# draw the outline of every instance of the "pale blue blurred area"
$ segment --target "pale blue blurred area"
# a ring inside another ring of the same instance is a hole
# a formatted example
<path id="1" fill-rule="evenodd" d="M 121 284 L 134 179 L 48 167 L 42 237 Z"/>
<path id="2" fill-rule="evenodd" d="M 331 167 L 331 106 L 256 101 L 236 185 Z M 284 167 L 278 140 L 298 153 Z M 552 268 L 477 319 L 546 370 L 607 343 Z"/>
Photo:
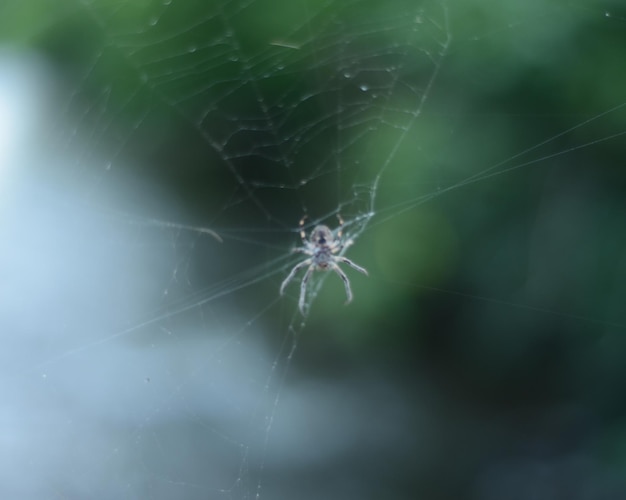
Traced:
<path id="1" fill-rule="evenodd" d="M 0 498 L 182 499 L 540 499 L 626 499 L 626 402 L 626 289 L 624 137 L 624 18 L 619 5 L 498 2 L 329 2 L 120 2 L 5 2 L 0 13 L 0 181 Z M 297 312 L 297 284 L 280 298 L 279 284 L 299 256 L 290 251 L 300 243 L 298 221 L 308 212 L 308 224 L 335 224 L 341 212 L 349 236 L 367 216 L 374 192 L 373 218 L 348 254 L 369 270 L 369 277 L 350 275 L 355 298 L 347 307 L 338 277 L 312 281 L 309 318 Z"/>
<path id="2" fill-rule="evenodd" d="M 207 434 L 224 423 L 236 437 L 248 425 L 244 418 L 258 402 L 257 389 L 248 382 L 265 373 L 266 356 L 260 344 L 247 343 L 248 350 L 224 351 L 219 331 L 214 336 L 170 337 L 164 329 L 143 339 L 137 326 L 156 317 L 164 283 L 172 278 L 172 244 L 153 245 L 150 230 L 145 233 L 116 212 L 116 197 L 128 184 L 111 191 L 99 190 L 86 199 L 85 195 L 93 185 L 58 181 L 46 172 L 63 171 L 67 157 L 51 155 L 44 132 L 64 120 L 48 112 L 57 108 L 49 98 L 58 82 L 42 61 L 26 52 L 6 50 L 0 57 L 0 102 L 2 106 L 2 195 L 0 219 L 1 246 L 0 327 L 2 346 L 0 353 L 0 392 L 3 396 L 0 411 L 0 497 L 5 498 L 171 498 L 172 493 L 151 492 L 138 475 L 159 475 L 160 466 L 175 461 L 180 451 L 160 449 L 160 433 L 181 432 L 179 421 L 189 419 L 208 424 Z M 236 477 L 241 451 L 236 439 L 218 436 L 213 440 L 234 455 L 234 461 L 226 461 L 220 452 L 208 453 L 208 471 L 215 465 L 211 481 L 220 485 L 222 469 L 225 477 Z M 159 200 L 166 213 L 166 196 Z M 134 191 L 140 201 L 141 191 Z"/>

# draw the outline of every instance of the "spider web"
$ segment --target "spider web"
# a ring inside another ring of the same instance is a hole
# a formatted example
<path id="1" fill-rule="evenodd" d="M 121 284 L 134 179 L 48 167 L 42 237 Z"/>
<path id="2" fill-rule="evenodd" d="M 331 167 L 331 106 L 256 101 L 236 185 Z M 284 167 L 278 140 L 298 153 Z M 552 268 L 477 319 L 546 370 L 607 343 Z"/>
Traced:
<path id="1" fill-rule="evenodd" d="M 620 378 L 626 277 L 623 228 L 624 75 L 617 48 L 625 41 L 626 18 L 617 6 L 455 2 L 406 2 L 233 0 L 214 2 L 92 0 L 32 10 L 12 1 L 0 9 L 12 47 L 2 54 L 2 143 L 4 271 L 3 300 L 4 455 L 0 487 L 3 498 L 463 498 L 525 498 L 562 490 L 563 477 L 579 477 L 572 499 L 624 494 L 626 487 L 612 467 L 626 459 L 623 446 L 609 463 L 589 443 L 544 435 L 554 422 L 612 439 L 623 434 L 587 423 L 598 416 L 619 421 L 622 409 L 606 410 L 616 390 L 601 397 L 579 380 L 575 367 L 588 366 L 599 385 Z M 345 254 L 370 272 L 368 278 L 346 267 L 355 300 L 346 308 L 344 286 L 334 273 L 313 273 L 307 292 L 305 316 L 298 309 L 298 276 L 280 297 L 279 284 L 304 255 L 292 252 L 300 243 L 298 221 L 305 215 L 307 232 L 320 223 L 334 229 L 342 216 L 344 239 L 354 241 Z M 577 397 L 549 391 L 536 378 L 569 381 Z M 551 450 L 545 456 L 526 449 L 528 441 Z M 511 416 L 507 404 L 529 417 Z"/>

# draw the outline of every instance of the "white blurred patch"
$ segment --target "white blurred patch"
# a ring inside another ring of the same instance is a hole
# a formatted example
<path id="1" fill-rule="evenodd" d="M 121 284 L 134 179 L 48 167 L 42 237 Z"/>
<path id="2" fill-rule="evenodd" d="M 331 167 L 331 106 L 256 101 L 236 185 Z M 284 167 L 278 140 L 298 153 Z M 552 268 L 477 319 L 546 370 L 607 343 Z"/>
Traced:
<path id="1" fill-rule="evenodd" d="M 0 48 L 0 189 L 5 193 L 4 187 L 14 168 L 21 164 L 36 145 L 33 141 L 40 123 L 45 119 L 45 108 L 46 96 L 53 83 L 51 75 L 41 60 L 32 54 L 18 53 Z"/>

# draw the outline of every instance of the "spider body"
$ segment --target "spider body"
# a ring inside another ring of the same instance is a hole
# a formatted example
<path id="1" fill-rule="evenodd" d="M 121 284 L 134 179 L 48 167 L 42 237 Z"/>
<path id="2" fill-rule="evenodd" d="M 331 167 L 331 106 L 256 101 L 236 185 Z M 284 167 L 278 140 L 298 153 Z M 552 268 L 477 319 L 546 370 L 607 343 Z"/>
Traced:
<path id="1" fill-rule="evenodd" d="M 327 226 L 321 225 L 317 225 L 313 230 L 310 237 L 310 241 L 305 242 L 305 246 L 311 249 L 312 264 L 321 270 L 328 270 L 333 261 L 333 249 L 329 243 L 333 241 L 334 239 L 332 232 Z"/>
<path id="2" fill-rule="evenodd" d="M 307 269 L 301 283 L 299 306 L 300 311 L 304 314 L 307 282 L 314 270 L 327 271 L 332 270 L 337 273 L 344 283 L 347 297 L 346 304 L 352 301 L 352 293 L 349 279 L 338 264 L 343 263 L 366 275 L 367 270 L 339 254 L 354 242 L 351 241 L 342 242 L 342 232 L 343 220 L 338 215 L 339 225 L 336 234 L 325 225 L 315 226 L 308 239 L 303 228 L 306 216 L 300 220 L 300 235 L 304 245 L 293 250 L 310 256 L 294 266 L 281 285 L 280 290 L 281 296 L 286 287 L 299 271 L 306 267 Z"/>

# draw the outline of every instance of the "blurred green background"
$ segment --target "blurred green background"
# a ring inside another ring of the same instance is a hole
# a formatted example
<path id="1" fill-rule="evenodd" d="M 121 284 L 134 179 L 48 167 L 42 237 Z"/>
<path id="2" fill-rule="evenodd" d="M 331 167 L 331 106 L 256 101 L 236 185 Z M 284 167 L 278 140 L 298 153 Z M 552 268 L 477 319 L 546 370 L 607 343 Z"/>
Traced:
<path id="1" fill-rule="evenodd" d="M 400 393 L 411 415 L 428 415 L 411 423 L 420 438 L 379 452 L 369 447 L 364 456 L 308 469 L 302 476 L 318 492 L 325 474 L 341 473 L 365 481 L 371 498 L 476 499 L 626 498 L 626 196 L 626 62 L 626 9 L 621 2 L 469 1 L 427 2 L 145 1 L 43 1 L 5 2 L 0 7 L 0 41 L 6 50 L 39 55 L 55 75 L 59 126 L 50 131 L 47 148 L 77 160 L 57 169 L 41 164 L 34 173 L 55 182 L 81 180 L 85 197 L 124 185 L 129 177 L 146 192 L 139 198 L 130 186 L 118 192 L 116 211 L 162 221 L 172 219 L 158 199 L 166 191 L 186 217 L 181 223 L 213 227 L 223 236 L 226 255 L 217 268 L 202 256 L 203 239 L 186 264 L 192 282 L 179 291 L 183 299 L 206 286 L 214 276 L 237 279 L 222 289 L 245 321 L 264 323 L 272 350 L 285 362 L 280 346 L 294 330 L 299 341 L 283 384 L 307 380 L 384 379 Z M 369 270 L 369 279 L 350 273 L 355 299 L 346 309 L 341 281 L 331 276 L 316 296 L 304 327 L 295 312 L 298 286 L 293 283 L 290 298 L 272 302 L 292 260 L 283 260 L 297 240 L 297 223 L 303 213 L 334 228 L 338 211 L 347 219 L 347 233 L 359 236 L 348 255 Z M 295 481 L 265 470 L 270 492 Z M 324 498 L 350 498 L 329 486 Z M 373 400 L 363 411 L 375 415 L 380 409 Z M 381 425 L 394 427 L 394 415 L 384 416 Z M 238 282 L 255 282 L 249 290 L 239 291 Z M 178 263 L 169 261 L 165 275 L 171 276 Z"/>

